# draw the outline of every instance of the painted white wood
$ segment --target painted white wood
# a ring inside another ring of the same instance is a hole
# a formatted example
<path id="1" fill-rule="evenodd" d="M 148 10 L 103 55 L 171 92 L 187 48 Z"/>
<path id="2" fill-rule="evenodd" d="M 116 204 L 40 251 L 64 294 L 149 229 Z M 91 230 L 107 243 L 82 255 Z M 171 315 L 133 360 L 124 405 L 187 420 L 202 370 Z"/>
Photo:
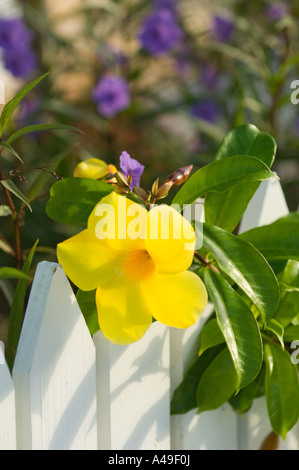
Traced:
<path id="1" fill-rule="evenodd" d="M 97 352 L 97 372 L 99 435 L 99 449 L 118 450 L 165 450 L 170 449 L 170 389 L 169 366 L 169 329 L 156 321 L 151 326 L 144 337 L 137 342 L 127 346 L 120 346 L 109 342 L 100 331 L 94 337 Z"/>
<path id="2" fill-rule="evenodd" d="M 0 341 L 0 450 L 16 450 L 16 436 L 15 413 L 15 399 L 14 388 L 10 372 L 6 363 L 4 353 L 4 344 Z"/>
<path id="3" fill-rule="evenodd" d="M 229 405 L 225 405 L 218 409 L 202 413 L 199 416 L 194 409 L 183 415 L 176 415 L 172 416 L 171 443 L 172 450 L 237 450 L 237 417 Z M 185 373 L 197 356 L 200 345 L 200 331 L 214 309 L 212 304 L 208 304 L 207 308 L 197 323 L 191 327 L 185 330 L 177 330 L 173 329 L 170 336 L 171 340 L 171 358 L 176 359 L 172 361 L 171 374 L 172 385 L 171 389 L 172 393 L 181 382 Z"/>
<path id="4" fill-rule="evenodd" d="M 266 225 L 275 221 L 279 218 L 287 215 L 289 211 L 285 197 L 282 189 L 279 180 L 275 179 L 262 182 L 258 190 L 248 206 L 240 225 L 240 233 L 255 227 Z M 271 430 L 271 426 L 267 411 L 265 396 L 255 400 L 251 409 L 248 413 L 239 419 L 239 448 L 242 450 L 258 450 L 265 438 Z M 288 433 L 285 442 L 280 438 L 280 449 L 291 450 L 298 450 L 299 446 L 299 423 Z"/>
<path id="5" fill-rule="evenodd" d="M 288 215 L 289 211 L 281 185 L 278 179 L 273 178 L 262 182 L 255 194 L 249 203 L 241 221 L 239 229 L 239 233 L 242 233 L 252 228 L 269 224 L 281 217 Z"/>
<path id="6" fill-rule="evenodd" d="M 97 448 L 96 391 L 95 368 L 95 348 L 70 285 L 61 267 L 54 263 L 43 262 L 38 265 L 33 284 L 17 351 L 13 372 L 16 400 L 17 436 L 17 448 L 29 450 L 92 450 Z"/>

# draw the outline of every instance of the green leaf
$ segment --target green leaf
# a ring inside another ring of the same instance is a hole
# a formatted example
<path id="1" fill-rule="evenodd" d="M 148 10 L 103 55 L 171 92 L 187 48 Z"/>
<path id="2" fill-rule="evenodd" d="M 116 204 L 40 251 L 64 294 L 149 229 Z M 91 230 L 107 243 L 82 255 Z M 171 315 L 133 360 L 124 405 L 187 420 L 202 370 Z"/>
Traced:
<path id="1" fill-rule="evenodd" d="M 200 336 L 200 349 L 198 354 L 201 355 L 205 351 L 210 348 L 225 342 L 225 339 L 218 324 L 217 319 L 213 318 L 205 323 L 201 331 Z"/>
<path id="2" fill-rule="evenodd" d="M 17 284 L 13 299 L 12 305 L 10 313 L 10 317 L 6 351 L 6 357 L 7 363 L 11 371 L 12 370 L 17 348 L 22 326 L 24 311 L 24 306 L 26 295 L 28 280 L 20 279 Z M 27 258 L 22 269 L 23 274 L 28 276 L 31 268 L 32 261 L 38 241 L 38 239 L 29 253 Z"/>
<path id="3" fill-rule="evenodd" d="M 249 202 L 255 193 L 260 183 L 256 182 L 250 183 L 247 182 L 233 187 L 224 194 L 211 193 L 207 194 L 205 202 L 205 218 L 207 223 L 221 227 L 229 231 L 233 230 L 241 220 L 242 216 L 246 209 Z M 215 157 L 216 161 L 217 160 L 238 155 L 241 161 L 244 155 L 256 157 L 264 163 L 270 168 L 274 161 L 276 150 L 276 144 L 273 138 L 269 134 L 261 132 L 258 128 L 250 124 L 245 124 L 234 129 L 226 136 Z"/>
<path id="4" fill-rule="evenodd" d="M 25 196 L 18 188 L 12 180 L 6 179 L 4 180 L 0 180 L 0 184 L 17 197 L 23 202 L 25 203 L 32 213 L 32 209 L 29 202 Z"/>
<path id="5" fill-rule="evenodd" d="M 51 187 L 50 194 L 50 198 L 47 203 L 46 208 L 47 215 L 56 222 L 78 226 L 86 226 L 88 218 L 96 204 L 105 196 L 113 191 L 113 188 L 107 183 L 86 178 L 73 178 L 71 177 L 57 182 Z"/>
<path id="6" fill-rule="evenodd" d="M 290 355 L 285 351 L 282 350 L 280 346 L 274 343 L 265 344 L 264 353 L 266 366 L 265 389 L 268 413 L 273 430 L 284 439 L 289 430 L 296 424 L 299 416 L 299 391 L 298 376 L 296 366 L 292 364 Z"/>
<path id="7" fill-rule="evenodd" d="M 258 376 L 254 381 L 244 388 L 242 389 L 235 395 L 230 398 L 229 402 L 232 407 L 242 415 L 249 411 L 252 405 L 255 398 L 259 396 L 264 380 L 265 370 L 264 372 L 265 367 L 263 366 Z"/>
<path id="8" fill-rule="evenodd" d="M 0 205 L 0 217 L 3 217 L 8 216 L 12 214 L 10 207 L 6 205 Z"/>
<path id="9" fill-rule="evenodd" d="M 18 159 L 22 163 L 24 163 L 20 156 L 18 154 L 8 142 L 2 142 L 1 141 L 0 146 L 8 151 Z"/>
<path id="10" fill-rule="evenodd" d="M 272 318 L 268 323 L 265 329 L 271 332 L 276 336 L 279 341 L 282 348 L 283 350 L 284 348 L 284 343 L 283 339 L 284 333 L 284 328 L 282 324 L 274 318 Z"/>
<path id="11" fill-rule="evenodd" d="M 79 305 L 81 311 L 85 319 L 88 328 L 91 335 L 94 335 L 100 329 L 98 321 L 98 316 L 96 304 L 95 299 L 95 291 L 83 291 L 78 289 L 76 296 L 77 301 Z"/>
<path id="12" fill-rule="evenodd" d="M 30 280 L 30 277 L 26 274 L 19 270 L 11 267 L 1 267 L 0 270 L 0 279 L 22 279 L 27 281 Z"/>
<path id="13" fill-rule="evenodd" d="M 290 324 L 297 315 L 298 314 L 299 298 L 299 292 L 295 291 L 294 292 L 290 291 L 285 293 L 285 295 L 281 298 L 279 306 L 273 318 L 277 321 L 284 327 Z"/>
<path id="14" fill-rule="evenodd" d="M 240 238 L 222 229 L 204 224 L 203 233 L 203 248 L 213 254 L 220 269 L 240 287 L 247 295 L 256 307 L 260 313 L 264 324 L 273 316 L 277 309 L 279 302 L 280 294 L 278 282 L 271 267 L 260 253 L 251 245 Z M 197 222 L 194 226 L 197 227 Z"/>
<path id="15" fill-rule="evenodd" d="M 216 273 L 211 270 L 207 269 L 204 275 L 204 280 L 211 298 L 214 304 L 216 313 L 217 321 L 224 337 L 232 358 L 236 371 L 238 380 L 237 385 L 237 390 L 246 386 L 256 378 L 261 368 L 263 356 L 261 336 L 258 325 L 254 316 L 250 309 L 239 295 L 222 276 Z"/>
<path id="16" fill-rule="evenodd" d="M 299 340 L 299 325 L 289 325 L 284 331 L 284 342 L 289 343 L 293 342 L 294 341 Z"/>
<path id="17" fill-rule="evenodd" d="M 187 371 L 181 384 L 175 389 L 171 403 L 171 414 L 183 414 L 197 407 L 196 394 L 198 384 L 203 373 L 216 356 L 224 348 L 221 346 L 217 346 L 207 350 L 199 357 L 196 360 Z"/>
<path id="18" fill-rule="evenodd" d="M 210 363 L 201 375 L 196 392 L 196 401 L 198 408 L 198 413 L 205 411 L 213 410 L 218 408 L 231 398 L 231 396 L 235 393 L 237 386 L 237 376 L 229 350 L 225 348 L 220 352 L 217 355 Z"/>
<path id="19" fill-rule="evenodd" d="M 269 179 L 276 176 L 265 164 L 256 158 L 248 156 L 236 156 L 215 161 L 201 168 L 190 177 L 181 188 L 173 199 L 172 204 L 178 204 L 181 208 L 185 205 L 192 204 L 196 199 L 205 195 L 210 192 L 224 192 L 232 188 L 232 186 L 244 183 L 248 184 L 254 181 L 260 181 Z"/>
<path id="20" fill-rule="evenodd" d="M 1 114 L 0 119 L 0 137 L 1 137 L 14 111 L 25 96 L 45 78 L 49 73 L 46 73 L 25 86 L 15 95 L 13 99 L 8 102 L 4 107 Z"/>
<path id="21" fill-rule="evenodd" d="M 50 130 L 54 131 L 57 130 L 68 130 L 78 132 L 82 134 L 84 133 L 79 129 L 75 127 L 67 125 L 59 124 L 37 124 L 35 125 L 28 126 L 26 127 L 18 130 L 11 135 L 6 139 L 6 144 L 9 144 L 22 137 L 25 135 L 32 133 L 38 132 L 42 132 Z"/>
<path id="22" fill-rule="evenodd" d="M 290 219 L 284 220 L 281 219 L 271 224 L 255 228 L 245 232 L 240 235 L 241 238 L 252 244 L 269 260 L 288 260 L 290 259 L 299 261 L 299 222 Z"/>

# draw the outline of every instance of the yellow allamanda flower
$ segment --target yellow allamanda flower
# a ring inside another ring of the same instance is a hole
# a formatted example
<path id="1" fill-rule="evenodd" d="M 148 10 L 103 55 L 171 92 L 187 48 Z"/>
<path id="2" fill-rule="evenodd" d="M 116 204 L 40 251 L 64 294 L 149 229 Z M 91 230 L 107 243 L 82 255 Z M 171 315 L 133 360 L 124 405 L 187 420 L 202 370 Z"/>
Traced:
<path id="1" fill-rule="evenodd" d="M 58 245 L 57 250 L 58 261 L 71 281 L 82 290 L 87 291 L 96 289 L 96 301 L 99 325 L 104 335 L 111 341 L 118 344 L 127 344 L 140 340 L 151 325 L 153 316 L 157 321 L 169 326 L 179 328 L 187 328 L 197 321 L 207 304 L 207 293 L 204 284 L 196 274 L 188 270 L 192 262 L 195 248 L 195 235 L 193 227 L 179 212 L 167 205 L 154 206 L 149 212 L 142 206 L 112 191 L 98 203 L 89 217 L 87 229 Z"/>
<path id="2" fill-rule="evenodd" d="M 97 158 L 89 158 L 79 163 L 75 168 L 73 174 L 74 177 L 88 178 L 93 179 L 98 179 L 102 178 L 108 174 L 112 174 L 116 172 L 116 167 L 112 164 L 108 164 L 102 160 Z"/>

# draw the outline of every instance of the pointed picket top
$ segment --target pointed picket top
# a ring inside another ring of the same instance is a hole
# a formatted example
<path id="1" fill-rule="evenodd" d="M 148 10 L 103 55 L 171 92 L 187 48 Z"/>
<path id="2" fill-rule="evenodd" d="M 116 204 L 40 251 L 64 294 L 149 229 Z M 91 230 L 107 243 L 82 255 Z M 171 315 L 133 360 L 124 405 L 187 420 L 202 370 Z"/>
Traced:
<path id="1" fill-rule="evenodd" d="M 289 212 L 288 206 L 280 183 L 278 179 L 274 178 L 261 182 L 260 186 L 251 200 L 244 214 L 240 224 L 239 233 L 242 233 L 253 228 L 269 224 L 282 217 L 288 214 Z"/>
<path id="2" fill-rule="evenodd" d="M 154 322 L 143 338 L 135 343 L 125 346 L 113 344 L 99 331 L 94 337 L 98 358 L 97 367 L 99 450 L 170 450 L 170 389 L 169 366 L 169 328 L 158 322 Z"/>
<path id="3" fill-rule="evenodd" d="M 4 347 L 4 343 L 0 340 L 0 450 L 16 450 L 16 437 L 15 414 L 15 399 L 14 388 L 10 372 L 5 360 Z"/>
<path id="4" fill-rule="evenodd" d="M 43 262 L 38 265 L 33 283 L 13 369 L 13 378 L 15 386 L 17 430 L 17 448 L 29 450 L 95 450 L 97 446 L 95 362 L 95 348 L 70 285 L 60 265 L 53 263 Z"/>

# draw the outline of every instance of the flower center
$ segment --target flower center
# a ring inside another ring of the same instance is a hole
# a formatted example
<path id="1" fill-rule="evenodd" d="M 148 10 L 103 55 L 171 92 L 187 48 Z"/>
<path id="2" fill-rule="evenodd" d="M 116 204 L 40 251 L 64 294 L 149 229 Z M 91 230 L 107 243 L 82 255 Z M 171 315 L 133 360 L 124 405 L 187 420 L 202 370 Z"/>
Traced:
<path id="1" fill-rule="evenodd" d="M 153 261 L 149 253 L 145 250 L 141 249 L 139 250 L 131 251 L 125 255 L 123 262 L 123 270 L 124 274 L 133 280 L 139 280 L 147 276 L 154 270 L 155 266 Z"/>

